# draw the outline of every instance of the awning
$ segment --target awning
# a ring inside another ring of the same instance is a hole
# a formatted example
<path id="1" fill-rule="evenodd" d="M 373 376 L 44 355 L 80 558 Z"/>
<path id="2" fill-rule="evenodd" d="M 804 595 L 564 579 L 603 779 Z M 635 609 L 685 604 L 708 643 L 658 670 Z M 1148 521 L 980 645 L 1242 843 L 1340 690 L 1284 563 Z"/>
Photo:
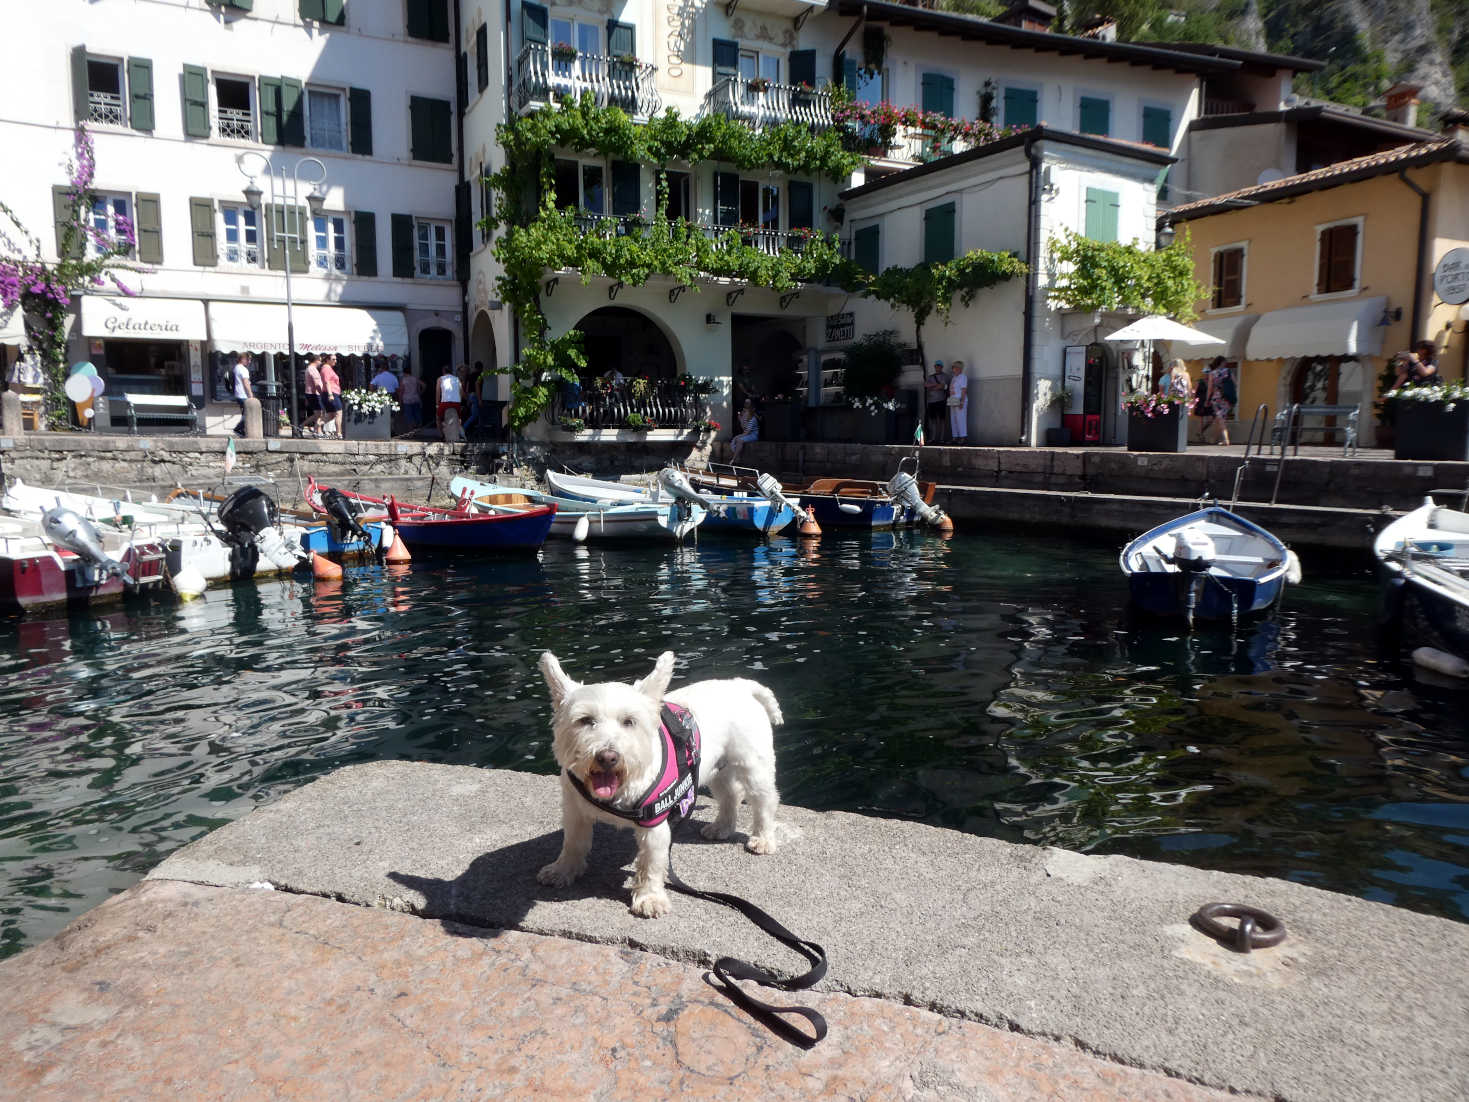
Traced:
<path id="1" fill-rule="evenodd" d="M 16 306 L 9 311 L 0 311 L 0 344 L 19 344 L 24 343 L 25 338 L 22 314 L 20 307 Z"/>
<path id="2" fill-rule="evenodd" d="M 81 315 L 82 335 L 89 337 L 152 340 L 203 341 L 206 337 L 204 304 L 198 300 L 86 295 L 81 298 Z"/>
<path id="3" fill-rule="evenodd" d="M 1200 320 L 1192 323 L 1192 327 L 1224 340 L 1225 345 L 1196 344 L 1174 341 L 1170 346 L 1173 355 L 1188 360 L 1211 358 L 1220 355 L 1235 361 L 1246 359 L 1246 340 L 1260 317 L 1257 313 Z"/>
<path id="4" fill-rule="evenodd" d="M 345 355 L 409 355 L 408 327 L 401 311 L 313 305 L 292 308 L 297 353 L 335 353 Z M 275 304 L 210 302 L 208 306 L 211 345 L 217 351 L 288 352 L 287 307 Z"/>
<path id="5" fill-rule="evenodd" d="M 1276 310 L 1263 315 L 1248 336 L 1246 356 L 1249 360 L 1338 355 L 1350 356 L 1381 355 L 1385 328 L 1380 324 L 1387 302 L 1386 295 Z"/>

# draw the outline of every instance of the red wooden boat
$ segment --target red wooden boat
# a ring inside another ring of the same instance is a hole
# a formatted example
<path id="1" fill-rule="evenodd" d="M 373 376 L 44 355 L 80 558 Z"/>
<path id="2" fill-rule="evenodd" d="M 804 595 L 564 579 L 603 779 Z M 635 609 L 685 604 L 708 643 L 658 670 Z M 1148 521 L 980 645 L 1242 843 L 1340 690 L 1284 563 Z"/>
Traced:
<path id="1" fill-rule="evenodd" d="M 329 515 L 330 495 L 339 493 L 360 517 L 386 516 L 410 550 L 471 551 L 535 551 L 544 543 L 556 514 L 556 505 L 548 505 L 513 513 L 481 513 L 471 511 L 467 492 L 453 508 L 398 502 L 395 497 L 383 499 L 351 491 L 336 490 L 313 483 L 319 492 L 306 495 L 314 510 Z"/>

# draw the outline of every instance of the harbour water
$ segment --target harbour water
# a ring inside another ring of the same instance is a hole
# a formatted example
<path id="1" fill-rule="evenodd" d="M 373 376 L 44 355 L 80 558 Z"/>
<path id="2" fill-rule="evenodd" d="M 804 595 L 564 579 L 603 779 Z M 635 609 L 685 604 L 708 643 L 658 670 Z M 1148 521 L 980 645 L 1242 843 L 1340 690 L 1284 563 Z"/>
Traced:
<path id="1" fill-rule="evenodd" d="M 1425 684 L 1377 652 L 1372 625 L 1375 590 L 1368 576 L 1309 576 L 1271 621 L 1194 632 L 1129 619 L 1114 548 L 1094 543 L 966 532 L 949 541 L 914 533 L 748 543 L 710 540 L 680 549 L 549 546 L 539 560 L 421 561 L 407 568 L 351 567 L 343 584 L 276 582 L 217 590 L 190 604 L 154 603 L 0 622 L 0 957 L 22 950 L 132 883 L 173 850 L 273 797 L 348 763 L 393 758 L 551 772 L 549 711 L 535 659 L 547 647 L 580 679 L 640 677 L 663 648 L 681 657 L 675 679 L 751 675 L 776 691 L 788 721 L 776 734 L 782 795 L 796 805 L 907 819 L 1012 840 L 1278 877 L 1469 921 L 1469 714 L 1464 690 Z"/>

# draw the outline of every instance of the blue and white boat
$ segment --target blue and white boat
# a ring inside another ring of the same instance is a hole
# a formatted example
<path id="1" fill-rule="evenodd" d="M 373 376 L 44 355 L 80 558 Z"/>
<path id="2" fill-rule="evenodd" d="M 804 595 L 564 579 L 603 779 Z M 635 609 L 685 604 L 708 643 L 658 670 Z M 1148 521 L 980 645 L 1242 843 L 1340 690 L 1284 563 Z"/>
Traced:
<path id="1" fill-rule="evenodd" d="M 488 511 L 513 511 L 541 505 L 556 505 L 557 513 L 549 531 L 552 537 L 576 540 L 601 540 L 657 542 L 677 542 L 707 521 L 706 511 L 700 506 L 682 502 L 634 502 L 606 504 L 551 494 L 531 488 L 503 485 L 457 476 L 450 483 L 451 492 L 463 500 L 467 496 L 472 507 Z"/>
<path id="2" fill-rule="evenodd" d="M 1401 635 L 1405 627 L 1416 641 L 1446 651 L 1462 660 L 1469 660 L 1469 513 L 1437 505 L 1429 497 L 1422 506 L 1387 525 L 1375 538 L 1373 548 L 1383 592 L 1383 624 Z"/>
<path id="3" fill-rule="evenodd" d="M 547 471 L 547 482 L 557 494 L 590 502 L 630 504 L 687 501 L 705 509 L 704 530 L 724 533 L 771 536 L 778 533 L 796 520 L 798 513 L 796 503 L 784 497 L 777 486 L 773 495 L 760 492 L 737 491 L 725 493 L 708 493 L 694 490 L 683 472 L 670 468 L 659 472 L 651 487 Z"/>
<path id="4" fill-rule="evenodd" d="M 1300 564 L 1294 553 L 1270 532 L 1221 506 L 1210 506 L 1153 528 L 1131 541 L 1121 552 L 1119 563 L 1128 580 L 1133 603 L 1142 611 L 1158 616 L 1186 618 L 1190 624 L 1196 619 L 1229 620 L 1268 608 L 1280 598 L 1287 584 L 1300 581 Z"/>

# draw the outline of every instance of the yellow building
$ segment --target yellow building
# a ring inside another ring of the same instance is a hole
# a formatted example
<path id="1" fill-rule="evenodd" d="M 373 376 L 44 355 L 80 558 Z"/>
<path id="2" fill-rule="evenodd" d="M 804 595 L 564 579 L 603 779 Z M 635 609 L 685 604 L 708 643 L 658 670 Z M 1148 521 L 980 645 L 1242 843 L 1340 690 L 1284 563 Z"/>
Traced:
<path id="1" fill-rule="evenodd" d="M 1394 354 L 1425 338 L 1437 344 L 1439 372 L 1448 378 L 1464 378 L 1468 308 L 1444 303 L 1435 291 L 1434 270 L 1446 253 L 1469 244 L 1469 129 L 1451 124 L 1443 136 L 1179 206 L 1161 215 L 1163 221 L 1191 234 L 1198 281 L 1211 288 L 1211 299 L 1198 304 L 1198 327 L 1225 341 L 1225 345 L 1174 345 L 1196 378 L 1217 354 L 1233 363 L 1239 388 L 1237 443 L 1261 403 L 1273 414 L 1291 404 L 1358 406 L 1363 443 L 1375 441 L 1374 401 L 1380 395 L 1383 367 Z"/>

